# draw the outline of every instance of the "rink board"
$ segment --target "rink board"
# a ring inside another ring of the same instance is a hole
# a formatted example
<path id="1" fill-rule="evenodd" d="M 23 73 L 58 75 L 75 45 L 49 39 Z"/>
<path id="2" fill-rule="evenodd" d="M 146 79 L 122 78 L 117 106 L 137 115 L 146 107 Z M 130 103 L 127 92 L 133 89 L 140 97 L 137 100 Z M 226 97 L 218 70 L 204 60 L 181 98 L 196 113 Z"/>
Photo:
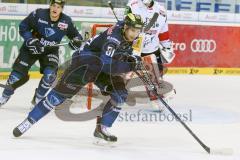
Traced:
<path id="1" fill-rule="evenodd" d="M 240 74 L 240 68 L 177 68 L 171 67 L 170 69 L 169 67 L 166 74 L 173 75 L 234 75 L 239 76 Z M 35 71 L 30 71 L 29 74 L 31 79 L 38 79 L 42 77 L 42 76 L 39 72 Z M 6 80 L 8 77 L 10 73 L 11 72 L 0 72 L 0 80 Z"/>
<path id="2" fill-rule="evenodd" d="M 173 46 L 176 54 L 176 57 L 170 65 L 168 65 L 168 74 L 201 74 L 214 75 L 218 74 L 223 75 L 239 75 L 240 62 L 239 51 L 240 41 L 238 41 L 240 34 L 240 28 L 238 24 L 205 22 L 183 22 L 171 21 L 169 25 L 170 37 L 173 42 Z M 0 27 L 0 79 L 6 79 L 6 75 L 11 71 L 11 67 L 16 58 L 19 53 L 19 49 L 23 42 L 23 40 L 18 33 L 18 25 L 23 16 L 17 17 L 1 16 Z M 94 21 L 89 18 L 74 18 L 76 26 L 82 34 L 86 33 L 93 24 L 100 23 L 104 23 Z M 60 47 L 60 64 L 71 58 L 73 51 L 69 49 L 67 45 Z M 30 72 L 31 78 L 39 78 L 41 75 L 36 72 Z M 31 71 L 38 71 L 39 65 L 36 63 L 31 69 Z M 68 41 L 65 37 L 62 42 L 66 42 Z M 107 23 L 112 23 L 109 20 Z"/>

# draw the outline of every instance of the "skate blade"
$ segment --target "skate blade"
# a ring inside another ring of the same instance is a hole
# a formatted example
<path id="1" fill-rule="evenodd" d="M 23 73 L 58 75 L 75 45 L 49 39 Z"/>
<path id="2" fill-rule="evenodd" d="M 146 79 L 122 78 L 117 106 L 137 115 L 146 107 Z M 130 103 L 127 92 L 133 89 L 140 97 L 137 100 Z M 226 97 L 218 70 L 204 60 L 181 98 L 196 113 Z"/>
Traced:
<path id="1" fill-rule="evenodd" d="M 116 147 L 113 145 L 117 142 L 113 142 L 107 141 L 103 139 L 96 137 L 95 136 L 93 143 L 94 144 L 100 146 L 112 147 Z"/>

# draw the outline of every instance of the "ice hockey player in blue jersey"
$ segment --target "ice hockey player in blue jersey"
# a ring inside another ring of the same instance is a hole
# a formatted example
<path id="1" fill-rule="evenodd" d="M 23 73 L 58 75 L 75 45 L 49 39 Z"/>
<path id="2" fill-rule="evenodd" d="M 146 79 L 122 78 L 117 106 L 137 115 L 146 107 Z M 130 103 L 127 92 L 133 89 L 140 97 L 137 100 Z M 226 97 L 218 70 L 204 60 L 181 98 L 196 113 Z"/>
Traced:
<path id="1" fill-rule="evenodd" d="M 14 93 L 14 90 L 26 83 L 29 79 L 28 72 L 32 65 L 38 60 L 40 63 L 40 72 L 43 76 L 35 93 L 32 103 L 35 104 L 39 102 L 45 95 L 54 81 L 56 77 L 56 73 L 58 68 L 59 58 L 58 51 L 59 47 L 45 47 L 48 46 L 52 46 L 61 42 L 62 38 L 66 35 L 70 39 L 69 46 L 75 50 L 81 46 L 82 37 L 74 25 L 70 17 L 62 13 L 65 2 L 64 0 L 51 0 L 49 9 L 37 9 L 31 13 L 23 20 L 21 22 L 19 26 L 19 31 L 24 40 L 24 42 L 20 49 L 20 53 L 14 63 L 12 69 L 12 71 L 7 81 L 7 85 L 10 85 L 13 89 L 11 90 L 5 89 L 0 97 L 0 107 L 6 103 Z"/>
<path id="2" fill-rule="evenodd" d="M 123 75 L 137 69 L 137 64 L 141 61 L 140 57 L 132 53 L 132 46 L 134 41 L 139 35 L 143 27 L 143 23 L 140 16 L 129 13 L 123 21 L 118 22 L 117 24 L 91 39 L 84 46 L 83 50 L 75 52 L 72 57 L 71 64 L 67 68 L 56 85 L 48 94 L 48 95 L 39 102 L 28 115 L 26 119 L 13 130 L 13 134 L 15 137 L 19 137 L 31 127 L 35 123 L 57 106 L 63 103 L 68 98 L 72 97 L 83 87 L 88 83 L 92 82 L 99 87 L 102 93 L 110 95 L 110 99 L 106 104 L 103 111 L 102 116 L 98 121 L 94 134 L 94 136 L 103 140 L 113 142 L 117 141 L 117 137 L 110 134 L 107 130 L 107 128 L 112 126 L 117 117 L 122 106 L 126 100 L 128 93 L 125 86 L 124 76 Z"/>

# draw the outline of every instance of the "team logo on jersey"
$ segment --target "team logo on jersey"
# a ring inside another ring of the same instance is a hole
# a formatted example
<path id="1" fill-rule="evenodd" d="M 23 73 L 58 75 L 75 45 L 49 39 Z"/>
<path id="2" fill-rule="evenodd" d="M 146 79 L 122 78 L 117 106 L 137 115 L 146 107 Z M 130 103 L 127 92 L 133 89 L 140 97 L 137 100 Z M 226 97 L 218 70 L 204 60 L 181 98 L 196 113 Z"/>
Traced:
<path id="1" fill-rule="evenodd" d="M 55 34 L 55 33 L 54 29 L 50 28 L 45 28 L 45 36 L 48 37 L 49 37 Z"/>
<path id="2" fill-rule="evenodd" d="M 64 30 L 68 28 L 68 24 L 61 22 L 60 23 L 59 21 L 58 26 L 60 29 L 60 30 Z"/>
<path id="3" fill-rule="evenodd" d="M 41 38 L 40 41 L 41 44 L 45 46 L 52 46 L 56 44 L 56 42 L 54 41 L 50 41 L 46 40 L 43 38 Z"/>

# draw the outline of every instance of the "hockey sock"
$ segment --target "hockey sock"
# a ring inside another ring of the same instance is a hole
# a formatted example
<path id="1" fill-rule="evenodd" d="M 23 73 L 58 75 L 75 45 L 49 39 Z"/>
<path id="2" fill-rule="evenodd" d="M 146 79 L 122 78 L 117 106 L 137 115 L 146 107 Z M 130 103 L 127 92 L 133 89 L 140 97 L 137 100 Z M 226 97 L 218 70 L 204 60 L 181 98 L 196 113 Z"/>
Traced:
<path id="1" fill-rule="evenodd" d="M 114 122 L 117 118 L 121 109 L 121 108 L 114 106 L 111 104 L 111 101 L 108 101 L 107 104 L 106 104 L 102 115 L 101 124 L 107 127 L 111 127 Z"/>
<path id="2" fill-rule="evenodd" d="M 55 71 L 51 68 L 47 67 L 44 71 L 44 75 L 41 80 L 37 89 L 36 93 L 36 97 L 40 100 L 43 98 L 50 88 L 56 77 Z"/>
<path id="3" fill-rule="evenodd" d="M 22 74 L 18 73 L 20 72 L 12 71 L 7 81 L 7 85 L 11 85 L 18 81 L 22 78 Z M 8 98 L 12 95 L 14 94 L 14 90 L 4 89 L 2 96 Z"/>
<path id="4" fill-rule="evenodd" d="M 53 90 L 49 92 L 49 94 L 36 105 L 35 106 L 29 114 L 28 117 L 36 122 L 39 120 L 51 111 L 52 109 L 61 104 L 65 101 L 66 98 L 59 94 Z"/>

